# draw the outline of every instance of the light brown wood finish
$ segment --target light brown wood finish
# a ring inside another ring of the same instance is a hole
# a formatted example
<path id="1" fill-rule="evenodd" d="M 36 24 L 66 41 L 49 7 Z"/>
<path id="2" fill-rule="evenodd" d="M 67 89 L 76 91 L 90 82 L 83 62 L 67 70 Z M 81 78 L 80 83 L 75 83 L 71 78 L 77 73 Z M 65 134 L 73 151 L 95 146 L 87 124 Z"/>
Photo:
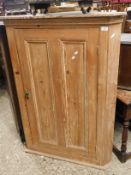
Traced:
<path id="1" fill-rule="evenodd" d="M 111 160 L 112 144 L 112 137 L 113 133 L 115 101 L 119 54 L 120 33 L 122 17 L 115 17 L 105 17 L 108 19 L 107 23 L 103 17 L 92 18 L 92 24 L 90 18 L 66 18 L 65 23 L 59 17 L 57 20 L 57 24 L 51 19 L 46 19 L 47 25 L 43 23 L 45 19 L 24 20 L 20 21 L 14 20 L 10 21 L 6 20 L 8 40 L 10 48 L 11 56 L 21 108 L 23 122 L 27 143 L 28 149 L 65 158 L 70 160 L 79 161 L 101 165 L 107 164 Z M 25 93 L 28 93 L 29 97 L 25 98 Z"/>
<path id="2" fill-rule="evenodd" d="M 87 33 L 85 29 L 81 30 L 83 34 L 79 35 L 80 29 L 73 30 L 73 29 L 64 30 L 58 29 L 54 29 L 54 34 L 51 29 L 45 30 L 39 29 L 39 33 L 31 29 L 25 31 L 16 29 L 15 33 L 17 37 L 16 39 L 18 48 L 22 71 L 24 76 L 26 72 L 26 76 L 23 80 L 25 91 L 29 91 L 30 95 L 30 99 L 27 102 L 28 113 L 30 116 L 30 120 L 32 128 L 32 136 L 34 144 L 39 143 L 43 145 L 43 148 L 48 145 L 48 150 L 51 144 L 55 149 L 59 149 L 59 151 L 62 146 L 62 152 L 63 150 L 68 153 L 68 149 L 72 151 L 72 154 L 78 152 L 82 154 L 88 154 L 88 144 L 93 145 L 94 139 L 90 139 L 90 143 L 88 143 L 88 116 L 86 113 L 88 102 L 87 94 L 88 96 L 87 87 L 84 85 L 87 84 L 86 71 L 88 63 L 86 58 L 88 37 Z M 57 109 L 59 108 L 61 108 L 63 115 L 59 116 Z M 60 68 L 60 75 L 57 75 L 56 63 L 59 70 Z M 54 57 L 56 50 L 57 47 L 57 57 L 59 58 Z M 61 97 L 59 97 L 59 90 L 62 92 Z M 59 85 L 56 86 L 56 81 L 59 81 Z M 91 73 L 96 70 L 90 70 L 90 74 Z M 58 95 L 55 96 L 55 94 L 58 90 Z M 58 97 L 58 103 L 55 102 Z M 52 69 L 55 69 L 53 73 L 52 74 Z M 21 46 L 25 44 L 25 47 L 21 47 Z M 37 123 L 37 127 L 33 125 Z M 31 37 L 33 32 L 33 38 Z M 44 37 L 44 40 L 40 39 Z M 91 102 L 93 100 L 90 98 Z M 70 40 L 67 38 L 70 37 Z M 58 62 L 55 60 L 58 59 Z"/>
<path id="3" fill-rule="evenodd" d="M 121 24 L 117 24 L 116 26 L 110 26 L 109 29 L 109 33 L 108 50 L 108 54 L 107 73 L 107 85 L 106 104 L 105 108 L 106 108 L 105 118 L 104 122 L 104 126 L 108 126 L 106 128 L 105 127 L 106 131 L 104 135 L 104 137 L 107 138 L 103 141 L 105 141 L 104 146 L 105 144 L 104 150 L 105 154 L 107 151 L 107 157 L 105 157 L 104 155 L 103 158 L 103 162 L 107 160 L 107 158 L 110 162 L 110 153 L 112 150 L 113 141 L 114 125 L 114 117 L 116 104 L 117 84 L 118 71 L 119 59 L 116 58 L 119 58 L 120 48 L 120 43 L 119 39 L 121 35 Z M 111 140 L 109 139 L 112 138 Z M 112 131 L 111 129 L 112 127 Z M 108 152 L 107 150 L 108 148 Z M 103 131 L 104 132 L 105 130 Z"/>

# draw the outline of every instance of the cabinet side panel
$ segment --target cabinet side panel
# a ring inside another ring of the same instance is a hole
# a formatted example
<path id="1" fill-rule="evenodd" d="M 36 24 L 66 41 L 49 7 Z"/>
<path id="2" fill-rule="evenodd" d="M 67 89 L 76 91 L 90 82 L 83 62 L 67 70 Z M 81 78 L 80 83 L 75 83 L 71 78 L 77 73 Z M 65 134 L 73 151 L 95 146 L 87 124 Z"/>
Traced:
<path id="1" fill-rule="evenodd" d="M 117 24 L 113 25 L 106 26 L 106 30 L 101 30 L 104 29 L 100 27 L 100 31 L 99 50 L 99 57 L 98 84 L 98 113 L 97 111 L 98 117 L 98 126 L 102 126 L 97 129 L 99 138 L 97 141 L 97 155 L 99 158 L 100 165 L 104 165 L 110 162 L 112 153 L 113 139 L 114 124 L 115 112 L 116 95 L 117 85 L 118 65 L 119 59 L 120 37 L 120 28 L 121 30 L 120 24 L 116 25 Z"/>
<path id="2" fill-rule="evenodd" d="M 106 104 L 104 120 L 103 124 L 103 128 L 104 136 L 103 140 L 104 154 L 102 154 L 107 156 L 103 156 L 103 164 L 110 161 L 111 159 L 111 155 L 113 143 L 114 124 L 115 114 L 116 101 L 117 89 L 118 68 L 119 60 L 120 46 L 121 28 L 121 24 L 116 24 L 118 25 L 113 25 L 109 27 L 109 39 L 108 56 L 108 60 L 107 79 L 107 89 Z"/>

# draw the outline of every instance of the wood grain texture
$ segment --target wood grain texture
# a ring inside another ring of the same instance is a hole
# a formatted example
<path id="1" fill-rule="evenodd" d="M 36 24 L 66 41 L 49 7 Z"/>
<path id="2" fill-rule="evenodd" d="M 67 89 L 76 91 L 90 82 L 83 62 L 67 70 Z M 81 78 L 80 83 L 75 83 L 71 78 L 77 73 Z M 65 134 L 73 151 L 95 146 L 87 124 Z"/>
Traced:
<path id="1" fill-rule="evenodd" d="M 119 69 L 118 82 L 118 86 L 122 88 L 123 89 L 131 90 L 131 68 L 130 70 L 131 64 L 131 49 L 130 51 L 131 47 L 131 44 L 121 44 L 120 53 L 120 58 Z"/>
<path id="2" fill-rule="evenodd" d="M 104 30 L 103 32 L 101 26 L 100 29 L 99 35 L 98 48 L 98 59 L 97 63 L 98 65 L 97 82 L 97 102 L 97 106 L 96 104 L 97 110 L 96 108 L 97 112 L 97 145 L 96 150 L 98 158 L 99 156 L 100 163 L 100 165 L 103 158 L 103 156 L 105 156 L 103 149 L 106 146 L 104 145 L 103 145 L 104 140 L 105 140 L 107 140 L 106 136 L 105 139 L 104 136 L 106 131 L 103 129 L 106 129 L 107 125 L 108 124 L 104 125 L 104 118 L 106 114 L 106 109 L 105 111 L 106 105 L 106 97 L 107 79 L 107 69 L 108 63 L 107 65 L 108 49 L 108 38 L 109 26 L 105 26 L 106 28 L 105 32 Z M 103 141 L 103 137 L 104 139 Z"/>
<path id="3" fill-rule="evenodd" d="M 24 128 L 24 132 L 26 133 L 25 136 L 27 146 L 28 144 L 29 149 L 32 144 L 32 142 L 29 122 L 28 120 L 28 116 L 25 103 L 24 94 L 23 84 L 21 74 L 20 64 L 18 59 L 18 55 L 17 51 L 16 44 L 14 36 L 14 32 L 13 28 L 9 28 L 7 29 L 6 27 L 7 36 L 9 42 L 9 39 L 10 41 L 9 43 L 8 41 L 10 51 L 11 51 L 10 54 L 11 58 L 11 62 L 13 66 L 13 70 L 16 86 L 17 91 L 18 95 L 19 105 L 20 103 L 20 109 L 22 116 L 22 120 Z"/>
<path id="4" fill-rule="evenodd" d="M 103 159 L 102 163 L 103 165 L 105 161 L 109 161 L 108 162 L 111 160 L 111 156 L 110 152 L 112 151 L 113 141 L 114 126 L 114 122 L 115 116 L 114 118 L 115 112 L 116 103 L 117 89 L 117 84 L 118 70 L 119 60 L 120 46 L 121 28 L 121 24 L 117 24 L 117 25 L 109 27 L 108 50 L 107 75 L 107 79 L 106 96 L 106 100 L 105 105 L 106 103 L 105 110 L 105 115 L 103 119 L 103 133 L 104 131 L 103 139 L 104 140 L 103 144 Z M 106 129 L 104 129 L 104 126 L 106 126 Z M 104 155 L 104 154 L 106 154 L 106 158 Z M 104 139 L 105 136 L 106 139 Z M 112 131 L 111 129 L 112 127 Z"/>
<path id="5" fill-rule="evenodd" d="M 30 69 L 30 76 L 32 89 L 33 93 L 33 97 L 35 112 L 36 117 L 39 122 L 37 123 L 39 132 L 40 140 L 41 142 L 54 143 L 56 142 L 56 125 L 54 109 L 54 102 L 53 97 L 51 77 L 52 77 L 50 73 L 50 63 L 48 51 L 48 43 L 45 41 L 27 41 L 29 40 L 25 41 L 26 52 L 28 64 L 28 69 Z"/>
<path id="6" fill-rule="evenodd" d="M 0 17 L 0 20 L 4 21 L 5 25 L 8 26 L 12 26 L 16 28 L 52 28 L 56 27 L 63 28 L 63 27 L 67 29 L 70 24 L 70 28 L 76 26 L 76 25 L 80 27 L 84 26 L 91 25 L 91 27 L 98 25 L 106 25 L 107 23 L 110 24 L 118 24 L 123 22 L 123 15 L 125 15 L 125 11 L 124 13 L 114 13 L 116 14 L 108 13 L 103 13 L 105 14 L 100 13 L 96 14 L 96 13 L 84 15 L 83 14 L 69 15 L 63 15 L 62 17 L 61 13 L 58 15 L 36 16 L 25 15 L 13 16 L 4 16 Z"/>
<path id="7" fill-rule="evenodd" d="M 97 141 L 98 137 L 99 139 L 98 132 L 99 124 L 97 120 L 97 114 L 98 96 L 98 72 L 99 68 L 98 59 L 99 55 L 98 55 L 99 37 L 99 27 L 94 27 L 96 28 L 88 28 L 88 41 L 87 52 L 86 67 L 87 65 L 86 73 L 88 81 L 85 85 L 86 85 L 88 93 L 87 94 L 86 99 L 87 103 L 86 113 L 89 116 L 85 123 L 89 123 L 88 128 L 88 149 L 89 155 L 92 155 L 97 152 L 96 151 L 97 145 L 96 147 Z M 96 153 L 94 156 L 96 157 Z"/>
<path id="8" fill-rule="evenodd" d="M 69 154 L 67 150 L 71 149 L 70 150 L 74 155 L 78 152 L 82 156 L 88 154 L 88 122 L 87 115 L 85 110 L 87 110 L 87 98 L 85 84 L 88 81 L 86 77 L 86 49 L 88 34 L 85 39 L 86 30 L 84 28 L 82 36 L 78 35 L 80 31 L 78 28 L 73 35 L 71 28 L 67 31 L 56 29 L 57 34 L 53 34 L 49 29 L 44 31 L 40 29 L 39 34 L 33 30 L 27 29 L 26 32 L 21 30 L 16 30 L 16 38 L 20 60 L 23 70 L 23 77 L 27 71 L 28 73 L 28 78 L 23 81 L 25 89 L 29 91 L 31 98 L 27 102 L 28 114 L 31 111 L 35 110 L 31 117 L 30 122 L 32 129 L 32 134 L 35 145 L 38 143 L 45 144 L 45 147 L 64 150 L 68 154 Z M 41 142 L 39 138 L 45 137 L 49 137 L 49 133 L 56 134 L 51 136 L 55 140 L 57 134 L 57 142 L 56 140 L 57 147 L 51 142 Z M 48 47 L 45 47 L 42 43 L 41 37 L 45 39 L 46 43 L 48 43 Z M 46 109 L 52 109 L 53 113 L 50 114 Z M 63 110 L 63 115 L 59 117 L 60 110 Z M 69 41 L 68 37 L 69 32 L 72 37 Z M 38 124 L 34 128 L 34 120 Z M 60 70 L 60 74 L 57 74 L 57 70 L 61 69 Z M 58 59 L 57 66 L 56 63 L 56 57 Z M 35 34 L 32 38 L 32 31 Z M 44 91 L 48 92 L 43 96 Z M 44 133 L 40 132 L 41 127 Z M 56 45 L 58 50 L 58 54 L 56 51 Z M 45 84 L 40 85 L 41 81 Z M 49 126 L 44 126 L 48 124 L 46 123 L 49 122 Z M 23 49 L 20 45 L 24 45 Z M 53 56 L 57 53 L 57 57 Z M 54 114 L 55 120 L 52 118 Z M 54 41 L 56 42 L 54 48 Z M 62 93 L 60 99 L 60 92 Z M 49 92 L 49 89 L 53 89 Z M 54 95 L 58 92 L 58 95 Z M 32 103 L 34 107 L 32 108 Z M 43 117 L 46 115 L 48 117 Z M 35 149 L 39 149 L 39 146 L 37 148 Z M 49 119 L 47 122 L 47 118 Z"/>
<path id="9" fill-rule="evenodd" d="M 19 91 L 19 99 L 23 113 L 22 117 L 26 135 L 27 142 L 27 147 L 32 150 L 65 158 L 78 161 L 91 163 L 103 166 L 109 162 L 111 158 L 114 117 L 116 91 L 120 38 L 120 24 L 121 18 L 111 19 L 105 23 L 98 18 L 95 19 L 97 23 L 92 23 L 84 18 L 80 21 L 75 18 L 73 22 L 70 18 L 65 19 L 65 22 L 58 18 L 55 25 L 51 24 L 49 20 L 46 26 L 40 25 L 38 21 L 38 25 L 33 24 L 31 19 L 28 27 L 24 25 L 28 20 L 23 21 L 23 28 L 19 22 L 15 29 L 12 22 L 12 28 L 10 28 L 7 23 L 8 40 L 9 39 L 12 63 L 15 74 L 15 69 L 20 69 L 20 79 L 16 78 L 17 91 Z M 24 92 L 28 91 L 30 96 L 28 100 L 24 98 Z M 12 40 L 14 43 L 15 48 L 12 47 Z M 76 25 L 75 21 L 80 23 Z M 17 62 L 13 61 L 14 57 Z M 115 48 L 116 52 L 112 49 Z M 26 108 L 22 105 L 25 104 Z"/>
<path id="10" fill-rule="evenodd" d="M 62 42 L 63 50 L 63 66 L 62 64 L 64 74 L 65 92 L 65 106 L 66 110 L 65 127 L 65 134 L 66 146 L 68 147 L 72 147 L 80 149 L 86 149 L 85 143 L 85 139 L 87 136 L 87 128 L 85 132 L 85 125 L 84 127 L 85 119 L 85 90 L 86 90 L 84 85 L 86 81 L 85 78 L 85 73 L 86 75 L 85 68 L 85 62 L 86 44 L 85 42 L 75 41 L 64 41 Z"/>

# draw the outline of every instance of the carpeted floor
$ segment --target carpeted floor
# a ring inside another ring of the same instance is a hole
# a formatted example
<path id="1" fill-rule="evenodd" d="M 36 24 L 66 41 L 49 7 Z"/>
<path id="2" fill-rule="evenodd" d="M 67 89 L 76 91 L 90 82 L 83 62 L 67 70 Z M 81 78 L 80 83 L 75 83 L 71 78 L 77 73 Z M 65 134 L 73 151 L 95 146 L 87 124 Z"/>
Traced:
<path id="1" fill-rule="evenodd" d="M 11 110 L 8 96 L 5 90 L 0 90 L 0 175 L 131 175 L 131 160 L 128 160 L 125 164 L 121 164 L 114 154 L 113 153 L 112 161 L 109 167 L 105 170 L 104 171 L 92 168 L 87 166 L 83 166 L 63 161 L 45 157 L 41 156 L 38 156 L 25 153 L 24 148 L 22 144 L 16 131 L 15 125 L 13 119 L 12 112 Z M 117 145 L 120 145 L 120 132 L 121 128 L 119 124 L 115 133 L 115 141 Z M 131 149 L 131 133 L 130 131 L 129 138 L 129 145 Z"/>

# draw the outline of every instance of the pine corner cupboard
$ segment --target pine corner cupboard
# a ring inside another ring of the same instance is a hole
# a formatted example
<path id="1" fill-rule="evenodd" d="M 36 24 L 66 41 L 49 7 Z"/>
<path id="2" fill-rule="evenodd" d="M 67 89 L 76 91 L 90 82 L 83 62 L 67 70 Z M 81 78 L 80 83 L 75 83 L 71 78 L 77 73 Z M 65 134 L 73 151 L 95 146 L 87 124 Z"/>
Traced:
<path id="1" fill-rule="evenodd" d="M 114 14 L 110 13 L 104 15 L 100 14 L 80 15 L 51 16 L 39 17 L 6 17 L 3 19 L 6 27 L 8 41 L 15 80 L 24 129 L 28 151 L 75 162 L 87 164 L 92 164 L 95 166 L 103 166 L 109 163 L 111 159 L 113 134 L 114 128 L 115 108 L 117 81 L 119 57 L 121 26 L 123 16 L 122 12 Z"/>

